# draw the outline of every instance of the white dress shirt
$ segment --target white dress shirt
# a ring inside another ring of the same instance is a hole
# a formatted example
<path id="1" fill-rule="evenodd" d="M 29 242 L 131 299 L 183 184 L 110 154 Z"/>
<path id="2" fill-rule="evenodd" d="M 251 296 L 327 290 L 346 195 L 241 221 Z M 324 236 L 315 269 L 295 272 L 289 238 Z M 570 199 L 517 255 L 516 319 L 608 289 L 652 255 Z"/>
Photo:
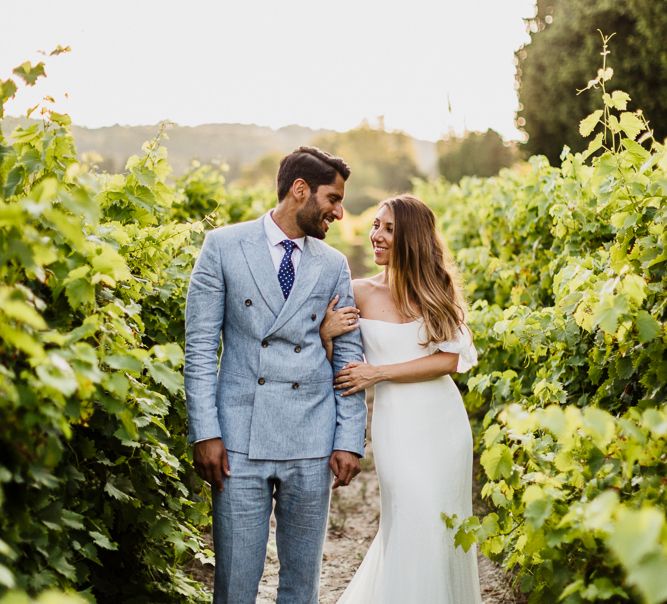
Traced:
<path id="1" fill-rule="evenodd" d="M 290 238 L 281 230 L 272 217 L 272 211 L 265 215 L 263 223 L 269 249 L 276 273 L 278 273 L 283 257 L 285 253 L 285 249 L 281 242 Z M 301 238 L 291 239 L 296 245 L 291 256 L 292 263 L 294 267 L 295 275 L 298 267 L 305 242 L 305 237 L 299 237 Z"/>

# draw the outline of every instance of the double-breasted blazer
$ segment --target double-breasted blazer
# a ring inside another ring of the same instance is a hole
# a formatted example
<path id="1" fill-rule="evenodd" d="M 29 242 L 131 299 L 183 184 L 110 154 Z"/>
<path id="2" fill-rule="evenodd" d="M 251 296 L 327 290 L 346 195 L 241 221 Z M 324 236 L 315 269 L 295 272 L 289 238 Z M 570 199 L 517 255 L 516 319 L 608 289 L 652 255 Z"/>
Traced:
<path id="1" fill-rule="evenodd" d="M 339 306 L 353 305 L 349 268 L 343 255 L 318 239 L 306 237 L 294 284 L 287 300 L 283 296 L 269 249 L 261 217 L 254 221 L 218 228 L 208 233 L 191 275 L 186 307 L 185 385 L 191 442 L 220 436 L 229 450 L 245 453 L 252 459 L 287 460 L 328 456 L 334 448 L 363 455 L 366 414 L 364 393 L 343 397 L 333 389 L 333 374 L 349 362 L 363 360 L 359 330 L 335 338 L 332 364 L 328 361 L 319 337 L 319 328 L 328 304 L 336 293 L 340 296 Z"/>

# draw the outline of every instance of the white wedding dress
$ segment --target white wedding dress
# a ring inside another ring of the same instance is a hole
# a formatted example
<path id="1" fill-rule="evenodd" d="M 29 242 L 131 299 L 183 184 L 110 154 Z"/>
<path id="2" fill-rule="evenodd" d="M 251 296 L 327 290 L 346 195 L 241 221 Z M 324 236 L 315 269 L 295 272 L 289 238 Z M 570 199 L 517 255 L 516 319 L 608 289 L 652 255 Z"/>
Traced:
<path id="1" fill-rule="evenodd" d="M 440 512 L 466 517 L 472 514 L 472 436 L 467 414 L 460 394 L 450 375 L 428 381 L 405 383 L 382 382 L 376 385 L 372 421 L 372 443 L 381 496 L 381 513 L 379 530 L 357 572 L 339 600 L 337 604 L 481 604 L 475 546 L 466 553 L 453 543 L 453 531 L 446 529 Z M 373 365 L 405 362 L 440 350 L 459 353 L 457 372 L 466 371 L 476 364 L 477 355 L 467 330 L 462 329 L 456 340 L 426 347 L 419 345 L 424 338 L 422 321 L 401 324 L 361 318 L 360 323 L 366 360 Z"/>

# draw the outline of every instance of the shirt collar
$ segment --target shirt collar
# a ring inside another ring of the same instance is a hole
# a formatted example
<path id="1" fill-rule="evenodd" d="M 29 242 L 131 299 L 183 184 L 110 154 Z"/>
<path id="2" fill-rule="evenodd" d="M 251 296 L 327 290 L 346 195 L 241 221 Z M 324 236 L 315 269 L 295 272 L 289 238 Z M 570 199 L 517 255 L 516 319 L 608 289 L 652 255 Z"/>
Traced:
<path id="1" fill-rule="evenodd" d="M 271 246 L 279 245 L 284 239 L 290 239 L 275 222 L 272 216 L 273 211 L 266 213 L 264 220 L 264 231 Z M 305 241 L 305 236 L 299 238 L 291 239 L 301 251 L 303 249 Z"/>

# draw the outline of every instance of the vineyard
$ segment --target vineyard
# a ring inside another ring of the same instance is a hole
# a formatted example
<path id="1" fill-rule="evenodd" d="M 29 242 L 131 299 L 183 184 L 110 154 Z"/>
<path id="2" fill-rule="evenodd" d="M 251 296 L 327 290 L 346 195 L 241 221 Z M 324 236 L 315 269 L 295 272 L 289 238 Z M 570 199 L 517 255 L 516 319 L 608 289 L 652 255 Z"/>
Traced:
<path id="1" fill-rule="evenodd" d="M 208 492 L 191 466 L 182 378 L 184 301 L 190 271 L 206 229 L 259 216 L 274 203 L 272 191 L 229 189 L 218 166 L 194 165 L 183 177 L 173 178 L 159 132 L 119 174 L 99 173 L 92 157 L 78 157 L 71 134 L 69 117 L 50 110 L 48 104 L 34 113 L 39 119 L 0 138 L 0 602 L 4 604 L 78 602 L 206 602 L 211 595 L 187 570 L 213 558 L 201 535 L 210 523 Z M 434 209 L 465 279 L 480 365 L 461 381 L 485 475 L 482 493 L 491 511 L 480 518 L 442 517 L 464 549 L 478 541 L 484 553 L 514 573 L 530 602 L 637 602 L 656 604 L 667 600 L 667 436 L 665 332 L 667 149 L 652 138 L 648 123 L 623 91 L 606 92 L 612 72 L 604 67 L 587 93 L 600 95 L 600 109 L 580 123 L 581 134 L 592 139 L 586 153 L 564 153 L 559 168 L 539 156 L 489 179 L 465 178 L 456 186 L 443 181 L 416 181 L 414 191 Z M 44 65 L 25 63 L 0 84 L 0 116 L 19 85 L 30 86 L 44 74 Z M 368 213 L 346 224 L 329 242 L 355 255 L 355 228 L 364 230 Z"/>
<path id="2" fill-rule="evenodd" d="M 635 601 L 656 604 L 667 600 L 667 417 L 666 300 L 667 222 L 667 149 L 653 140 L 642 112 L 628 110 L 630 96 L 622 91 L 605 92 L 612 71 L 604 66 L 589 86 L 599 92 L 601 108 L 580 123 L 580 134 L 593 138 L 583 154 L 563 153 L 561 168 L 550 167 L 543 157 L 533 157 L 523 170 L 503 171 L 497 179 L 464 179 L 458 187 L 440 183 L 419 183 L 416 193 L 437 209 L 445 237 L 455 252 L 467 284 L 472 307 L 470 319 L 480 353 L 481 364 L 468 380 L 467 408 L 477 420 L 477 441 L 487 481 L 482 491 L 494 510 L 482 519 L 446 519 L 447 525 L 458 527 L 457 540 L 464 547 L 477 540 L 485 553 L 517 572 L 522 591 L 530 594 L 529 602 Z"/>

